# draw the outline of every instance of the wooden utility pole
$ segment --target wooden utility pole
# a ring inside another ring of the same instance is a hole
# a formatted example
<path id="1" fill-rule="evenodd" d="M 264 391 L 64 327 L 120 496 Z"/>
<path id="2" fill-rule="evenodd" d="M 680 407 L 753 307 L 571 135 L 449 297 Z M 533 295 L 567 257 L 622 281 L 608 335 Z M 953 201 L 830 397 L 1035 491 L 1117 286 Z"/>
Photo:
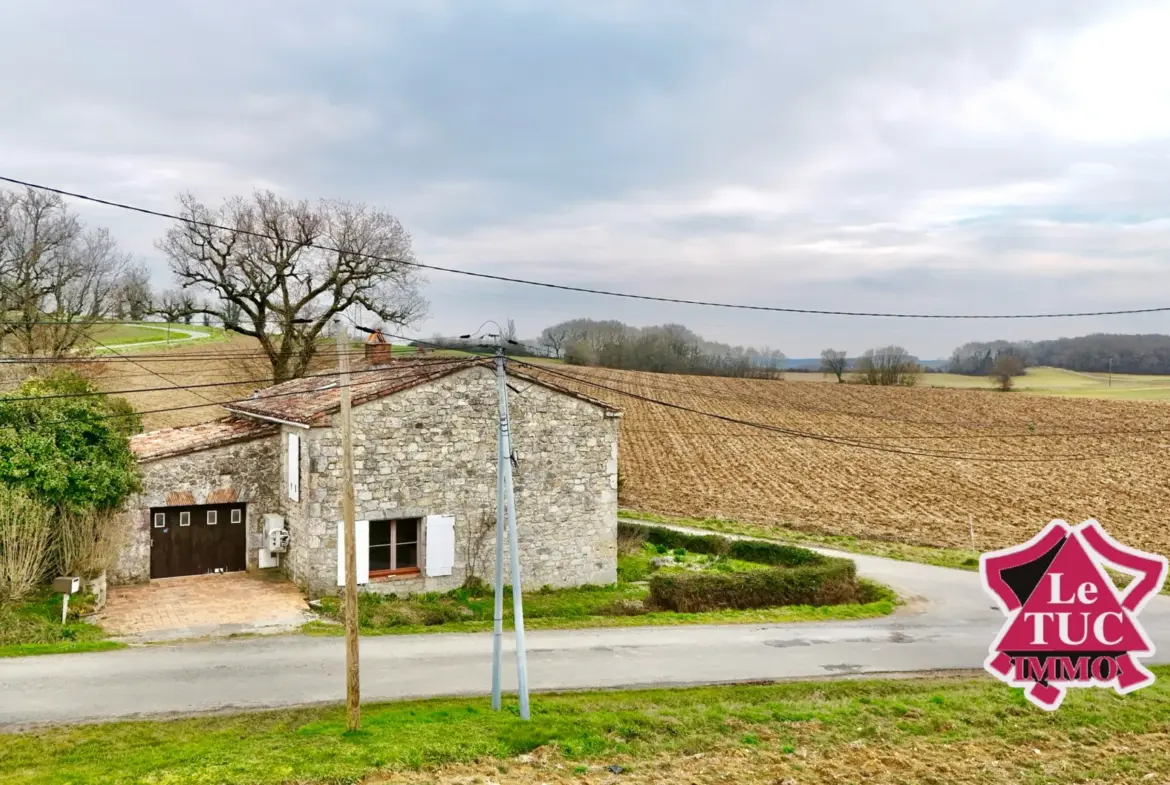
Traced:
<path id="1" fill-rule="evenodd" d="M 352 436 L 349 348 L 346 331 L 339 318 L 335 322 L 339 369 L 340 410 L 339 414 L 342 446 L 342 502 L 345 573 L 344 597 L 346 645 L 346 698 L 348 731 L 357 731 L 360 727 L 360 693 L 359 660 L 358 609 L 356 574 L 357 569 L 354 488 L 354 466 Z"/>

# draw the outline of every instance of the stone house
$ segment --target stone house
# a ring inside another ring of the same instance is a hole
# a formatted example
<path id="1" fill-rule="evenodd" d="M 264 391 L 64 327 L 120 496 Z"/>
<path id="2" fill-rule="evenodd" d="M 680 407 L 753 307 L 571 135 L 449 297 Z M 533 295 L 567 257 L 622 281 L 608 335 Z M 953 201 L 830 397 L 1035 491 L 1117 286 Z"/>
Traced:
<path id="1" fill-rule="evenodd" d="M 141 582 L 154 578 L 277 566 L 313 597 L 335 592 L 344 582 L 340 497 L 341 465 L 338 382 L 335 375 L 293 380 L 255 393 L 250 399 L 225 405 L 227 416 L 213 422 L 137 435 L 131 441 L 142 470 L 143 491 L 128 501 L 125 519 L 132 536 L 111 576 L 113 582 Z M 493 566 L 498 405 L 492 360 L 457 358 L 399 359 L 369 357 L 353 369 L 352 396 L 358 584 L 366 591 L 405 593 L 450 590 L 472 575 L 490 580 Z M 515 494 L 523 584 L 560 586 L 613 583 L 616 579 L 618 410 L 526 372 L 512 364 L 509 371 Z"/>

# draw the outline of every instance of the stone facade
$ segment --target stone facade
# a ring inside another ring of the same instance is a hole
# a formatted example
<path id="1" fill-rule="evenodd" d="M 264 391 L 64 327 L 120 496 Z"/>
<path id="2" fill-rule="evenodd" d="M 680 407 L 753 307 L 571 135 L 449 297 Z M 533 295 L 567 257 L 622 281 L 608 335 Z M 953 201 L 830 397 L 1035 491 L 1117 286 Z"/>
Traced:
<path id="1" fill-rule="evenodd" d="M 497 426 L 498 414 L 494 374 L 490 368 L 477 366 L 354 408 L 355 510 L 359 521 L 454 515 L 456 543 L 454 572 L 449 576 L 375 579 L 363 588 L 369 591 L 396 593 L 443 591 L 459 586 L 471 571 L 490 581 L 494 562 L 494 536 Z M 614 583 L 616 577 L 617 477 L 618 418 L 592 403 L 526 382 L 509 399 L 516 467 L 513 472 L 523 584 L 560 586 Z M 337 531 L 340 521 L 340 432 L 335 423 L 326 428 L 285 430 L 302 434 L 301 503 L 287 502 L 290 534 L 290 576 L 313 596 L 337 591 Z"/>
<path id="2" fill-rule="evenodd" d="M 128 500 L 124 518 L 130 533 L 130 541 L 109 576 L 112 583 L 135 583 L 149 581 L 151 538 L 149 512 L 152 507 L 237 501 L 247 503 L 247 556 L 249 569 L 256 567 L 262 536 L 262 513 L 280 511 L 277 483 L 280 458 L 277 453 L 279 441 L 275 435 L 215 448 L 147 461 L 141 464 L 143 492 Z"/>
<path id="3" fill-rule="evenodd" d="M 437 577 L 418 575 L 373 579 L 363 590 L 392 593 L 442 591 L 457 587 L 472 573 L 490 582 L 494 563 L 497 408 L 495 380 L 491 367 L 474 366 L 353 408 L 356 519 L 379 520 L 454 516 L 456 544 L 453 575 Z M 281 557 L 281 568 L 313 597 L 337 592 L 337 533 L 340 522 L 340 434 L 335 415 L 327 427 L 305 428 L 285 425 L 279 434 L 143 463 L 144 493 L 130 501 L 126 515 L 133 539 L 110 578 L 117 583 L 149 579 L 150 551 L 149 508 L 173 504 L 201 504 L 235 500 L 247 502 L 248 566 L 256 567 L 264 513 L 280 513 L 290 534 L 289 551 Z M 509 395 L 513 447 L 517 461 L 513 470 L 523 585 L 532 587 L 614 583 L 616 577 L 618 417 L 616 413 L 582 399 L 532 383 L 517 381 Z M 299 502 L 291 499 L 288 490 L 288 441 L 291 433 L 300 437 Z M 426 560 L 424 540 L 419 562 Z"/>

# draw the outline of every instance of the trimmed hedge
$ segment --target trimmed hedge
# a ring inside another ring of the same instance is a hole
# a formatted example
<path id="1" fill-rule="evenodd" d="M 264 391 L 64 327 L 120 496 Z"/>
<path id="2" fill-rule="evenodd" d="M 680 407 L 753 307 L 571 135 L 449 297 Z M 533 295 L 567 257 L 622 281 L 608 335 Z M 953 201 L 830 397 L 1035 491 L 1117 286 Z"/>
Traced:
<path id="1" fill-rule="evenodd" d="M 655 573 L 650 580 L 650 598 L 657 607 L 684 613 L 724 609 L 748 609 L 796 605 L 818 606 L 859 602 L 859 590 L 854 562 L 847 559 L 823 557 L 823 563 L 737 573 L 695 572 Z"/>
<path id="2" fill-rule="evenodd" d="M 810 605 L 817 606 L 854 603 L 861 601 L 861 589 L 856 576 L 856 567 L 853 560 L 823 556 L 805 548 L 761 541 L 731 539 L 717 535 L 695 535 L 664 528 L 619 522 L 619 531 L 642 533 L 646 542 L 671 549 L 682 548 L 689 552 L 715 555 L 769 565 L 775 569 L 728 573 L 703 571 L 655 572 L 649 580 L 649 601 L 658 608 L 687 613 L 725 609 L 748 609 L 794 605 Z"/>
<path id="3" fill-rule="evenodd" d="M 664 546 L 669 549 L 682 548 L 691 553 L 718 555 L 741 560 L 777 566 L 793 567 L 820 563 L 825 558 L 805 548 L 761 541 L 747 540 L 736 540 L 717 535 L 696 535 L 665 528 L 619 522 L 619 534 L 642 534 L 646 542 Z"/>

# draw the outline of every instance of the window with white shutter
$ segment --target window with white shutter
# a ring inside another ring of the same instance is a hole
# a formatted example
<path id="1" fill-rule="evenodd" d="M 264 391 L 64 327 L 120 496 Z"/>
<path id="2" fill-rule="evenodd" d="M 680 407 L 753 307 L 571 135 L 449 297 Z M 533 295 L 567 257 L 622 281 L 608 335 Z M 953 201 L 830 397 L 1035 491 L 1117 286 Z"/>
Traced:
<path id="1" fill-rule="evenodd" d="M 289 498 L 294 501 L 299 501 L 299 489 L 300 469 L 299 465 L 300 449 L 300 438 L 298 434 L 288 434 L 288 458 L 287 462 L 288 494 Z"/>
<path id="2" fill-rule="evenodd" d="M 454 517 L 447 515 L 432 515 L 425 518 L 425 538 L 426 550 L 425 555 L 426 573 L 427 577 L 449 576 L 453 573 L 455 550 Z"/>
<path id="3" fill-rule="evenodd" d="M 355 521 L 356 579 L 357 584 L 361 585 L 369 583 L 369 521 L 361 520 Z M 340 587 L 345 585 L 345 531 L 344 522 L 339 522 L 337 530 L 337 585 Z"/>

